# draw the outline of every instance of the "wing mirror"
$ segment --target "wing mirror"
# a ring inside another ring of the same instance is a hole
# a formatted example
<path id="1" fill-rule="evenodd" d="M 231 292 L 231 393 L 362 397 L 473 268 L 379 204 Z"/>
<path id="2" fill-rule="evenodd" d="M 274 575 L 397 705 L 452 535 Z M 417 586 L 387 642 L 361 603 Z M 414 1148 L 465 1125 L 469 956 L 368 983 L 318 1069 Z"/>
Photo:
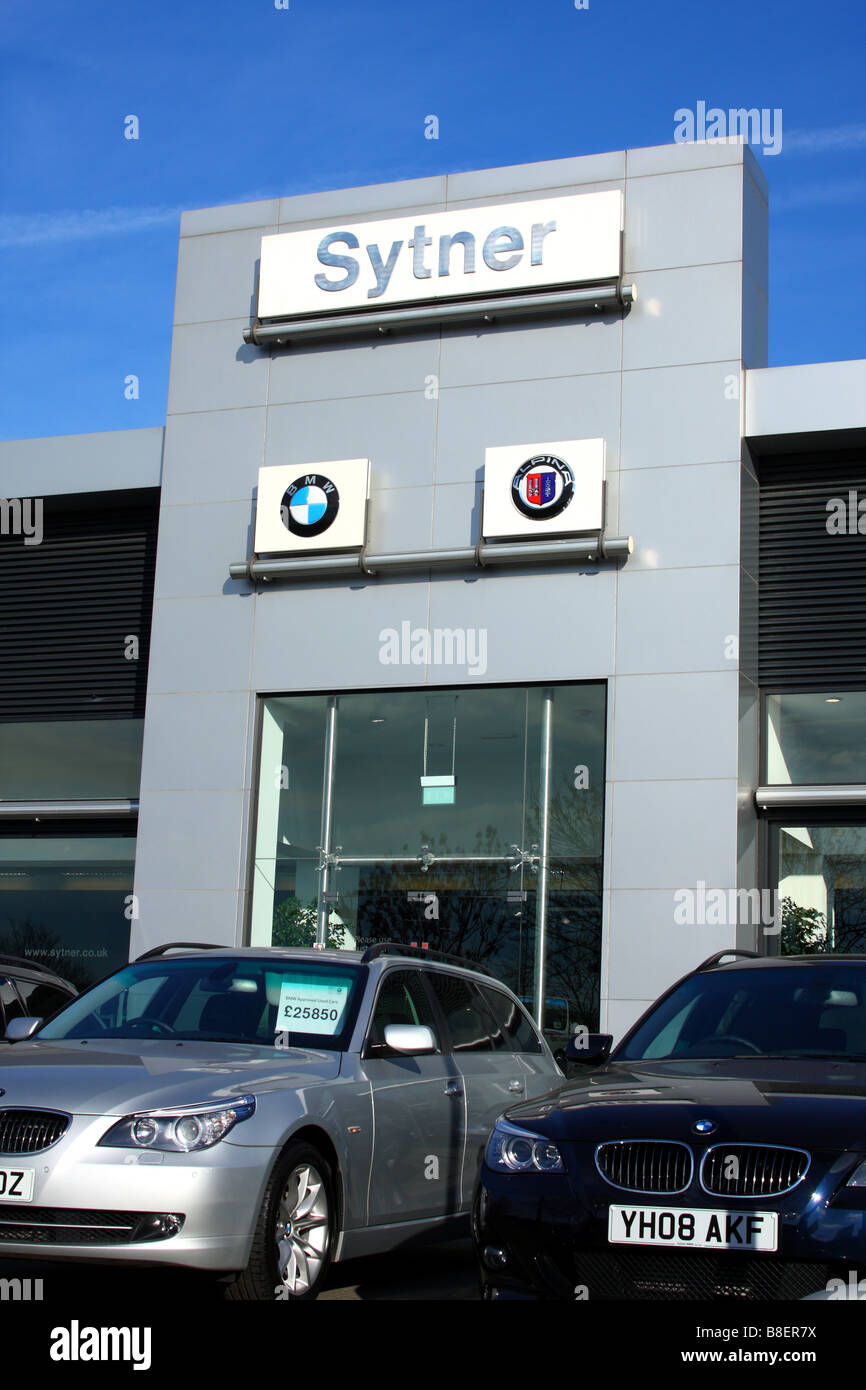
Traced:
<path id="1" fill-rule="evenodd" d="M 567 1061 L 574 1062 L 589 1066 L 596 1066 L 608 1059 L 613 1043 L 613 1035 L 577 1033 L 570 1038 L 566 1046 L 565 1055 Z"/>
<path id="2" fill-rule="evenodd" d="M 43 1021 L 41 1017 L 25 1017 L 12 1018 L 7 1025 L 5 1035 L 6 1041 L 15 1042 L 26 1040 L 34 1034 Z"/>
<path id="3" fill-rule="evenodd" d="M 414 1055 L 437 1052 L 436 1040 L 432 1031 L 427 1025 L 387 1024 L 384 1031 L 385 1044 L 393 1050 L 408 1055 Z"/>

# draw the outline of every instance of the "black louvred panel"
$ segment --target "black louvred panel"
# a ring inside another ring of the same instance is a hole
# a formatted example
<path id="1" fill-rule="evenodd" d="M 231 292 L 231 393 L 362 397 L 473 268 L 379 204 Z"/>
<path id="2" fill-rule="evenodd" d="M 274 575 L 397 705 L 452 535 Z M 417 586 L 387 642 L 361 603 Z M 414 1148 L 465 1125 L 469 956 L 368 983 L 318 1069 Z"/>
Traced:
<path id="1" fill-rule="evenodd" d="M 828 534 L 828 501 L 842 497 L 847 507 L 851 491 L 866 503 L 866 453 L 847 451 L 835 455 L 768 456 L 757 461 L 760 486 L 759 577 L 759 681 L 764 687 L 795 686 L 806 690 L 866 686 L 866 534 Z M 862 519 L 866 530 L 866 508 Z"/>
<path id="2" fill-rule="evenodd" d="M 42 544 L 26 546 L 20 536 L 0 535 L 0 720 L 9 722 L 143 717 L 146 687 L 154 584 L 159 492 L 151 489 L 44 499 Z M 124 658 L 124 639 L 131 634 L 139 636 L 138 661 Z"/>

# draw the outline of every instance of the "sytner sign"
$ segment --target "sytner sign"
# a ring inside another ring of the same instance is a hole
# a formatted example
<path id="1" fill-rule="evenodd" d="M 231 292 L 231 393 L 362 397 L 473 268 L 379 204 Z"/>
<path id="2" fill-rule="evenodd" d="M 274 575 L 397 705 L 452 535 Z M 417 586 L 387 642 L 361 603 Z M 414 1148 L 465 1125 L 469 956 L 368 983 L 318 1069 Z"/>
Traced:
<path id="1" fill-rule="evenodd" d="M 617 190 L 401 217 L 262 237 L 258 319 L 285 318 L 524 290 L 587 284 L 616 279 L 620 273 L 622 213 L 622 194 Z"/>

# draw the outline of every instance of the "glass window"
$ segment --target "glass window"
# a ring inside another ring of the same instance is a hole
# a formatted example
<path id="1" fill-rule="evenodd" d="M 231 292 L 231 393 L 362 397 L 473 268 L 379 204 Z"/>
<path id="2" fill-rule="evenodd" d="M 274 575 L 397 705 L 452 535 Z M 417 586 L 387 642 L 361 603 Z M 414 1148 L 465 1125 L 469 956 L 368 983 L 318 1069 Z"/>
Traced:
<path id="1" fill-rule="evenodd" d="M 541 1043 L 531 1022 L 514 1001 L 500 991 L 485 984 L 478 984 L 481 992 L 491 1009 L 512 1050 L 527 1053 L 538 1053 L 542 1051 Z"/>
<path id="2" fill-rule="evenodd" d="M 431 971 L 428 977 L 445 1018 L 452 1048 L 455 1052 L 472 1051 L 493 1051 L 492 1021 L 466 981 L 458 976 L 439 971 Z"/>
<path id="3" fill-rule="evenodd" d="M 106 797 L 135 798 L 139 792 L 143 723 L 141 719 L 84 720 L 0 723 L 0 800 L 37 800 L 90 799 Z"/>
<path id="4" fill-rule="evenodd" d="M 23 979 L 18 976 L 17 987 L 24 1005 L 24 1015 L 31 1017 L 38 1017 L 46 1020 L 71 1000 L 74 996 L 52 984 Z"/>
<path id="5" fill-rule="evenodd" d="M 381 983 L 370 1028 L 367 1049 L 368 1055 L 395 1055 L 385 1042 L 385 1028 L 391 1024 L 427 1025 L 437 1038 L 437 1027 L 431 1003 L 420 972 L 416 970 L 389 971 Z"/>
<path id="6" fill-rule="evenodd" d="M 601 948 L 605 687 L 596 683 L 548 687 L 472 687 L 312 696 L 274 696 L 263 700 L 250 938 L 253 945 L 313 945 L 317 939 L 339 949 L 361 949 L 385 939 L 469 958 L 528 1001 L 531 1014 L 552 1012 L 543 1026 L 554 1040 L 577 1025 L 597 1028 Z M 539 844 L 545 806 L 549 828 L 546 920 L 538 922 Z M 546 990 L 542 1010 L 533 996 L 543 942 Z"/>
<path id="7" fill-rule="evenodd" d="M 652 1014 L 617 1055 L 618 1060 L 768 1056 L 866 1057 L 866 964 L 817 962 L 812 966 L 790 964 L 703 972 L 687 979 Z"/>
<path id="8" fill-rule="evenodd" d="M 9 979 L 2 977 L 0 981 L 0 1014 L 6 1023 L 15 1018 L 23 1016 L 24 1010 L 13 985 Z"/>
<path id="9" fill-rule="evenodd" d="M 768 785 L 795 784 L 804 785 L 866 783 L 866 691 L 826 691 L 818 693 L 786 693 L 765 695 L 764 742 L 764 779 Z"/>
<path id="10" fill-rule="evenodd" d="M 133 964 L 98 985 L 39 1031 L 39 1038 L 168 1038 L 206 1042 L 236 1042 L 264 1046 L 309 1047 L 343 1051 L 347 1045 L 358 1007 L 365 970 L 357 966 L 305 962 L 275 962 L 256 958 L 216 957 L 211 952 L 201 958 Z"/>
<path id="11" fill-rule="evenodd" d="M 132 896 L 135 849 L 135 825 L 125 824 L 112 834 L 102 827 L 90 832 L 82 828 L 55 825 L 0 830 L 0 953 L 37 960 L 82 990 L 128 961 L 131 914 L 136 910 Z"/>
<path id="12" fill-rule="evenodd" d="M 812 954 L 829 952 L 866 953 L 866 825 L 810 823 L 778 826 L 778 893 L 781 921 L 781 954 Z"/>

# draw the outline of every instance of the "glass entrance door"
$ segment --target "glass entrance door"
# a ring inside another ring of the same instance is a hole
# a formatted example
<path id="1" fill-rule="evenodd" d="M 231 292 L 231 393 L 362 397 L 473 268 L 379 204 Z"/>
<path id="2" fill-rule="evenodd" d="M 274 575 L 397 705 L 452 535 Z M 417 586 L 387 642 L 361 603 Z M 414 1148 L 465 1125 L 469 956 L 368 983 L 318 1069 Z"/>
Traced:
<path id="1" fill-rule="evenodd" d="M 251 931 L 253 944 L 325 944 L 354 950 L 386 939 L 428 946 L 481 963 L 528 1001 L 537 1018 L 544 999 L 545 1028 L 566 1036 L 576 1024 L 597 1024 L 601 923 L 601 870 L 604 769 L 604 689 L 603 685 L 385 692 L 342 696 L 278 697 L 264 701 Z"/>

